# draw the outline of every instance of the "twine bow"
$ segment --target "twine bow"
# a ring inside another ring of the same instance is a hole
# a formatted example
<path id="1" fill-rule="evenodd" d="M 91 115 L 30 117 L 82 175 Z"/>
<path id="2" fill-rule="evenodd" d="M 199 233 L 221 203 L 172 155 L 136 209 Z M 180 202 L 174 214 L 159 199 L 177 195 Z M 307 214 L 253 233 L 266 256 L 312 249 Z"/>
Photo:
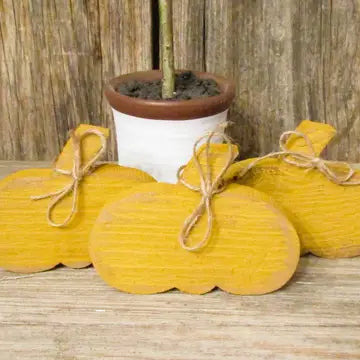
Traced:
<path id="1" fill-rule="evenodd" d="M 360 180 L 350 180 L 356 172 L 349 163 L 340 161 L 333 161 L 325 160 L 317 156 L 310 138 L 306 134 L 296 131 L 285 131 L 280 137 L 279 141 L 280 151 L 270 153 L 262 157 L 256 159 L 241 170 L 237 177 L 242 177 L 259 162 L 267 158 L 274 158 L 278 157 L 287 163 L 301 168 L 305 168 L 309 170 L 313 169 L 317 169 L 332 182 L 339 185 L 360 185 Z M 286 146 L 286 142 L 291 135 L 303 138 L 309 151 L 309 154 L 302 152 L 289 150 Z M 339 167 L 346 168 L 345 175 L 343 171 L 339 172 Z"/>
<path id="2" fill-rule="evenodd" d="M 179 237 L 179 242 L 183 249 L 190 251 L 195 251 L 204 247 L 207 243 L 210 237 L 212 230 L 214 217 L 211 204 L 212 199 L 214 195 L 224 191 L 226 185 L 222 180 L 225 173 L 234 160 L 234 154 L 230 139 L 226 134 L 214 131 L 207 135 L 203 136 L 196 141 L 193 148 L 193 158 L 200 177 L 200 186 L 194 186 L 186 182 L 182 177 L 183 172 L 185 165 L 179 168 L 177 175 L 178 181 L 192 191 L 199 192 L 202 196 L 201 200 L 199 204 L 185 221 L 181 230 Z M 211 139 L 215 136 L 219 136 L 223 138 L 229 146 L 227 162 L 213 182 L 210 160 L 210 145 Z M 186 243 L 190 233 L 200 218 L 206 211 L 207 215 L 207 229 L 201 241 L 193 246 L 188 246 Z M 205 148 L 206 164 L 206 171 L 204 171 L 200 163 L 199 156 L 196 152 L 198 144 L 206 138 Z"/>
<path id="3" fill-rule="evenodd" d="M 103 155 L 106 150 L 106 138 L 103 133 L 95 129 L 90 129 L 77 136 L 73 130 L 70 135 L 72 140 L 74 152 L 73 166 L 71 171 L 62 169 L 55 168 L 54 171 L 58 173 L 70 176 L 72 178 L 71 182 L 60 190 L 46 194 L 37 196 L 31 196 L 31 200 L 39 200 L 47 198 L 53 198 L 49 204 L 47 210 L 47 220 L 49 224 L 54 227 L 66 227 L 72 220 L 77 211 L 79 187 L 80 183 L 86 175 L 88 175 L 91 170 L 100 157 Z M 101 147 L 93 157 L 84 164 L 82 164 L 81 147 L 82 140 L 89 135 L 94 135 L 98 136 L 101 142 Z M 52 212 L 62 199 L 72 192 L 72 207 L 67 217 L 60 223 L 54 222 L 52 218 Z"/>

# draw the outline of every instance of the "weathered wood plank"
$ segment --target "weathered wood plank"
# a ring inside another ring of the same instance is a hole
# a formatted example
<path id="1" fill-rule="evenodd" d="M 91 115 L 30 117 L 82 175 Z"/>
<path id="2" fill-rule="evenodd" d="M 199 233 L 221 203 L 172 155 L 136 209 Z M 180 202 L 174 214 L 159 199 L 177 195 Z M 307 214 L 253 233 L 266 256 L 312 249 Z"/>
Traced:
<path id="1" fill-rule="evenodd" d="M 337 128 L 338 132 L 337 138 L 329 147 L 328 155 L 330 158 L 354 161 L 360 161 L 359 147 L 360 143 L 360 113 L 359 109 L 360 101 L 360 41 L 358 35 L 360 31 L 360 2 L 343 0 L 337 1 L 324 0 L 319 2 L 309 1 L 298 2 L 294 8 L 293 23 L 293 37 L 294 113 L 297 118 L 310 118 L 331 124 Z"/>
<path id="2" fill-rule="evenodd" d="M 261 154 L 275 149 L 280 132 L 296 126 L 301 119 L 307 118 L 335 125 L 340 135 L 329 150 L 329 157 L 359 161 L 360 131 L 359 121 L 360 81 L 360 5 L 359 1 L 339 0 L 269 1 L 174 0 L 174 27 L 176 67 L 215 72 L 233 78 L 237 85 L 237 96 L 230 116 L 237 124 L 233 129 L 233 135 L 242 145 L 243 156 Z M 28 0 L 18 2 L 11 0 L 0 0 L 0 33 L 1 37 L 0 56 L 0 102 L 1 110 L 0 159 L 52 159 L 65 142 L 67 130 L 81 121 L 113 126 L 108 106 L 102 95 L 103 82 L 116 74 L 151 67 L 151 1 L 131 0 L 48 1 Z M 114 138 L 112 138 L 110 158 L 114 158 Z"/>
<path id="3" fill-rule="evenodd" d="M 295 122 L 293 113 L 292 76 L 292 49 L 291 24 L 292 15 L 289 1 L 230 1 L 208 0 L 206 6 L 206 69 L 211 72 L 218 73 L 233 79 L 236 83 L 237 95 L 230 115 L 235 124 L 232 130 L 232 135 L 241 145 L 241 156 L 256 155 L 273 150 L 276 146 L 280 132 L 285 128 L 294 128 Z"/>
<path id="4" fill-rule="evenodd" d="M 321 45 L 323 78 L 323 93 L 325 113 L 324 120 L 338 129 L 339 134 L 335 142 L 329 150 L 329 156 L 336 159 L 347 159 L 351 161 L 360 161 L 360 36 L 360 1 L 337 0 L 339 1 L 323 0 L 321 23 L 321 31 L 322 41 Z"/>
<path id="5" fill-rule="evenodd" d="M 152 65 L 151 46 L 151 25 L 150 2 L 138 0 L 91 0 L 87 1 L 69 0 L 51 1 L 31 0 L 19 1 L 11 0 L 0 0 L 0 27 L 1 33 L 0 60 L 0 104 L 1 110 L 0 133 L 0 159 L 25 159 L 29 160 L 52 159 L 57 155 L 67 138 L 67 131 L 80 123 L 90 123 L 113 127 L 110 109 L 102 95 L 103 83 L 115 75 L 132 71 L 150 69 Z M 115 155 L 115 142 L 113 136 L 109 153 L 111 160 Z"/>
<path id="6" fill-rule="evenodd" d="M 359 258 L 332 261 L 309 256 L 302 259 L 296 275 L 286 288 L 270 295 L 241 297 L 217 291 L 201 296 L 190 296 L 176 291 L 149 296 L 129 295 L 110 288 L 97 276 L 93 268 L 78 270 L 62 268 L 40 274 L 20 276 L 0 270 L 0 349 L 1 359 L 50 359 L 89 359 L 94 358 L 147 360 L 190 359 L 269 360 L 360 359 L 359 339 L 360 335 L 360 318 L 358 308 L 360 287 Z"/>
<path id="7" fill-rule="evenodd" d="M 173 0 L 174 42 L 175 67 L 178 69 L 188 69 L 192 70 L 203 71 L 205 66 L 204 38 L 205 32 L 204 28 L 205 24 L 204 16 L 205 12 L 205 0 Z"/>
<path id="8" fill-rule="evenodd" d="M 333 125 L 338 129 L 339 136 L 328 152 L 331 158 L 359 161 L 360 131 L 360 40 L 358 35 L 360 31 L 360 1 L 339 0 L 305 1 L 286 0 L 266 1 L 207 0 L 205 7 L 206 70 L 234 78 L 237 86 L 237 96 L 230 116 L 236 124 L 233 128 L 233 135 L 241 144 L 242 156 L 263 154 L 277 148 L 277 141 L 281 132 L 286 129 L 292 129 L 303 119 L 308 118 Z"/>

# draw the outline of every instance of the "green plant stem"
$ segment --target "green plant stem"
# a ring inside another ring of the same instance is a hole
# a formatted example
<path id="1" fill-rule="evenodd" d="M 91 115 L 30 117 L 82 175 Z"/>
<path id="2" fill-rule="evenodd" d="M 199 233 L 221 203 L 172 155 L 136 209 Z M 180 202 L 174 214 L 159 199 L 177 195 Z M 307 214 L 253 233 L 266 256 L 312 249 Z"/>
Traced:
<path id="1" fill-rule="evenodd" d="M 172 11 L 172 0 L 159 0 L 159 8 L 160 30 L 161 41 L 162 63 L 163 78 L 162 81 L 162 98 L 165 99 L 173 98 L 175 89 L 175 75 L 174 64 L 173 41 Z"/>

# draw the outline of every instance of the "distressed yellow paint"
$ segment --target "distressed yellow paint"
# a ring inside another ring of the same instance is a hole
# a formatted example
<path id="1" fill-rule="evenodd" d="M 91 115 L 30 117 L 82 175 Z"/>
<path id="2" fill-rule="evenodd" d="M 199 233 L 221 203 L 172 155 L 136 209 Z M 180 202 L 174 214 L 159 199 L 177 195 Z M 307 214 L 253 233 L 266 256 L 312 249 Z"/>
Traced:
<path id="1" fill-rule="evenodd" d="M 308 120 L 303 120 L 296 129 L 296 131 L 306 134 L 312 143 L 314 151 L 317 156 L 321 154 L 321 153 L 327 145 L 336 134 L 336 130 L 331 126 L 323 123 L 315 122 Z M 310 154 L 309 149 L 304 139 L 297 136 L 291 135 L 288 140 L 286 145 L 289 150 L 301 152 L 306 154 Z"/>
<path id="2" fill-rule="evenodd" d="M 308 251 L 318 256 L 331 258 L 344 257 L 351 257 L 360 255 L 360 224 L 359 220 L 360 206 L 360 186 L 343 186 L 334 184 L 316 169 L 308 171 L 288 164 L 278 159 L 267 159 L 262 161 L 257 165 L 243 178 L 237 180 L 239 183 L 250 186 L 271 195 L 279 206 L 286 214 L 297 230 L 301 241 L 303 254 Z M 335 134 L 335 130 L 331 126 L 309 121 L 303 121 L 297 129 L 309 136 L 318 155 Z M 238 171 L 254 159 L 249 159 L 232 165 L 227 174 L 227 178 L 236 177 Z M 303 139 L 296 138 L 298 140 L 288 143 L 288 149 L 296 151 L 305 151 L 305 144 Z M 355 179 L 360 179 L 360 172 L 356 171 Z"/>
<path id="3" fill-rule="evenodd" d="M 93 157 L 95 153 L 99 151 L 101 147 L 101 142 L 98 136 L 94 134 L 89 134 L 82 139 L 81 145 L 81 149 L 82 163 L 86 163 Z M 72 170 L 74 154 L 73 143 L 72 139 L 70 138 L 65 145 L 62 151 L 57 159 L 56 158 L 55 167 L 57 168 L 70 171 Z M 75 135 L 79 136 L 89 130 L 95 130 L 100 131 L 108 139 L 109 133 L 109 129 L 101 127 L 85 124 L 80 124 L 75 130 Z"/>
<path id="4" fill-rule="evenodd" d="M 215 143 L 210 145 L 210 150 L 208 154 L 209 158 L 209 166 L 210 166 L 213 179 L 216 177 L 227 163 L 229 156 L 229 145 L 225 144 L 219 144 Z M 194 158 L 192 158 L 186 166 L 183 172 L 182 177 L 186 182 L 191 184 L 194 186 L 200 186 L 200 182 L 199 171 L 194 162 Z M 198 160 L 203 169 L 205 169 L 207 164 L 206 148 L 206 144 L 202 144 L 197 151 Z M 235 159 L 239 153 L 237 145 L 232 145 L 232 159 Z"/>
<path id="5" fill-rule="evenodd" d="M 99 215 L 90 237 L 90 254 L 94 265 L 101 277 L 111 286 L 130 293 L 147 294 L 162 292 L 175 287 L 187 293 L 198 294 L 206 293 L 217 286 L 228 292 L 236 294 L 264 294 L 278 289 L 288 281 L 294 272 L 299 258 L 299 241 L 295 229 L 283 214 L 274 206 L 270 197 L 254 189 L 236 184 L 232 184 L 223 192 L 214 196 L 212 203 L 215 219 L 213 230 L 207 246 L 198 251 L 192 252 L 183 249 L 178 242 L 178 236 L 184 221 L 199 203 L 201 196 L 180 184 L 148 183 L 133 188 L 117 200 L 106 205 Z M 200 242 L 206 229 L 207 219 L 205 214 L 192 231 L 187 243 L 191 245 Z M 221 149 L 220 155 L 210 157 L 216 164 L 220 164 L 226 157 L 226 149 L 219 145 L 211 145 L 211 149 Z M 195 185 L 193 170 L 184 169 L 185 179 Z M 218 165 L 211 166 L 217 173 Z M 191 160 L 189 167 L 194 166 Z"/>
<path id="6" fill-rule="evenodd" d="M 88 251 L 88 237 L 99 211 L 105 203 L 114 200 L 122 190 L 132 187 L 135 183 L 154 181 L 149 175 L 139 170 L 128 168 L 113 164 L 104 164 L 83 179 L 80 185 L 79 194 L 78 213 L 70 224 L 64 228 L 54 228 L 47 224 L 46 213 L 50 198 L 36 201 L 31 200 L 29 196 L 45 194 L 61 189 L 72 180 L 69 176 L 59 174 L 50 169 L 29 169 L 17 172 L 4 179 L 0 184 L 0 221 L 1 225 L 0 240 L 0 267 L 17 272 L 31 272 L 49 269 L 60 263 L 76 268 L 87 266 L 90 262 Z M 96 137 L 91 135 L 83 140 L 83 159 L 89 159 L 99 149 L 100 143 Z M 71 208 L 71 194 L 58 204 L 53 213 L 55 221 L 60 221 L 66 217 Z M 71 169 L 71 158 L 72 147 L 70 139 L 57 161 L 57 167 Z M 79 133 L 93 127 L 83 125 L 76 131 Z M 95 128 L 102 131 L 108 136 L 107 129 Z"/>

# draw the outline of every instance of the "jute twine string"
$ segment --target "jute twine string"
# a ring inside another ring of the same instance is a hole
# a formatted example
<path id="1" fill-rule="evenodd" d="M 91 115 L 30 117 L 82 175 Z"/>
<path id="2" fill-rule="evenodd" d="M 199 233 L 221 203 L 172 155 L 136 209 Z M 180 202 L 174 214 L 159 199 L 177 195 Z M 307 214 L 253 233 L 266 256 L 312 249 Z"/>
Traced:
<path id="1" fill-rule="evenodd" d="M 225 190 L 227 183 L 223 181 L 223 176 L 233 162 L 234 156 L 230 138 L 223 133 L 214 131 L 208 135 L 203 136 L 196 141 L 193 148 L 193 159 L 200 176 L 200 187 L 194 186 L 186 182 L 182 177 L 183 171 L 186 165 L 179 168 L 177 175 L 178 181 L 191 190 L 201 193 L 202 197 L 200 202 L 191 215 L 185 220 L 179 236 L 179 242 L 183 249 L 190 251 L 195 251 L 200 249 L 207 245 L 209 239 L 212 231 L 214 217 L 211 205 L 211 201 L 213 196 Z M 245 167 L 237 174 L 237 178 L 241 178 L 260 162 L 265 159 L 270 158 L 280 158 L 285 162 L 292 165 L 309 170 L 313 169 L 317 169 L 332 182 L 339 185 L 360 185 L 360 180 L 351 179 L 356 172 L 348 162 L 325 160 L 317 156 L 310 138 L 306 134 L 296 131 L 286 131 L 280 137 L 279 141 L 280 151 L 270 153 L 256 159 Z M 228 158 L 226 163 L 214 181 L 212 181 L 210 158 L 210 147 L 211 139 L 215 136 L 221 136 L 229 146 Z M 188 246 L 186 242 L 192 230 L 200 218 L 206 212 L 207 214 L 207 227 L 206 232 L 202 240 L 193 246 Z M 309 151 L 309 154 L 297 151 L 292 151 L 287 148 L 286 143 L 288 139 L 292 135 L 303 138 Z M 205 154 L 206 158 L 206 174 L 200 164 L 199 157 L 196 152 L 198 144 L 206 138 Z M 339 168 L 343 168 L 340 174 Z"/>
<path id="2" fill-rule="evenodd" d="M 285 131 L 279 138 L 280 151 L 270 153 L 262 157 L 256 159 L 250 163 L 237 174 L 238 179 L 242 177 L 258 163 L 267 158 L 280 158 L 287 163 L 301 168 L 305 168 L 309 170 L 313 169 L 317 169 L 331 181 L 336 184 L 341 185 L 360 185 L 360 180 L 353 180 L 352 178 L 355 173 L 355 171 L 348 162 L 324 160 L 316 155 L 313 145 L 310 139 L 306 134 L 296 131 Z M 291 135 L 303 138 L 309 151 L 309 154 L 297 151 L 292 151 L 286 148 L 286 142 Z M 344 175 L 344 171 L 339 172 L 340 167 L 346 170 Z"/>
<path id="3" fill-rule="evenodd" d="M 206 246 L 212 232 L 214 217 L 211 204 L 212 198 L 215 195 L 225 190 L 226 185 L 223 179 L 224 174 L 233 162 L 234 158 L 233 150 L 230 138 L 222 132 L 214 131 L 207 135 L 203 136 L 196 141 L 193 147 L 193 160 L 200 176 L 200 186 L 194 186 L 186 182 L 182 176 L 185 165 L 179 168 L 177 175 L 179 182 L 192 191 L 199 192 L 202 196 L 201 200 L 199 204 L 185 221 L 179 235 L 179 242 L 182 248 L 189 251 L 196 251 Z M 226 163 L 214 180 L 212 180 L 212 173 L 210 159 L 210 145 L 211 141 L 214 136 L 219 136 L 223 138 L 228 145 L 228 155 Z M 207 215 L 207 228 L 202 240 L 198 243 L 192 246 L 187 246 L 187 240 L 192 230 L 200 218 L 206 211 Z M 205 139 L 206 139 L 205 146 L 206 169 L 204 171 L 200 163 L 199 156 L 196 151 L 199 143 Z"/>
<path id="4" fill-rule="evenodd" d="M 95 129 L 90 129 L 77 136 L 73 130 L 70 135 L 72 140 L 74 152 L 73 166 L 71 171 L 55 168 L 54 171 L 61 174 L 71 176 L 71 182 L 60 190 L 46 194 L 37 196 L 31 196 L 31 200 L 39 200 L 47 198 L 53 198 L 49 204 L 47 210 L 47 220 L 49 224 L 54 227 L 66 227 L 72 220 L 77 211 L 79 187 L 81 180 L 93 169 L 95 164 L 104 153 L 107 147 L 106 138 L 101 132 Z M 95 155 L 84 164 L 82 164 L 81 147 L 82 140 L 89 135 L 94 135 L 98 136 L 101 142 L 101 146 Z M 54 209 L 64 197 L 71 193 L 72 191 L 72 205 L 68 216 L 60 223 L 53 221 L 52 214 Z"/>

